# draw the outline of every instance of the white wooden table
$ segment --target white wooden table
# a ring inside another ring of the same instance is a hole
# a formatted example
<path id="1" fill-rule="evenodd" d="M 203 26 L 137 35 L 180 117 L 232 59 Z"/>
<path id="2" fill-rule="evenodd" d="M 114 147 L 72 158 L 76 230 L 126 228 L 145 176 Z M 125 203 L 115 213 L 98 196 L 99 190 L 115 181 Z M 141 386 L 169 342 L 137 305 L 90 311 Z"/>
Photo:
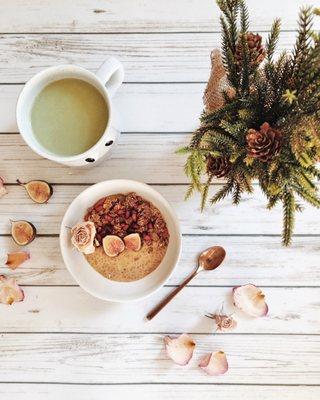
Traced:
<path id="1" fill-rule="evenodd" d="M 218 12 L 212 0 L 77 0 L 2 0 L 0 18 L 0 132 L 1 160 L 0 173 L 9 183 L 9 194 L 0 200 L 0 243 L 3 250 L 15 248 L 9 235 L 9 218 L 30 220 L 38 227 L 39 236 L 29 247 L 31 260 L 13 273 L 25 289 L 26 300 L 11 307 L 0 306 L 0 398 L 31 399 L 189 399 L 291 399 L 316 400 L 320 399 L 319 322 L 320 300 L 320 212 L 307 207 L 297 220 L 293 247 L 284 250 L 280 245 L 281 209 L 266 211 L 264 198 L 258 189 L 236 208 L 227 201 L 200 215 L 198 197 L 188 202 L 183 201 L 187 180 L 183 173 L 183 158 L 174 154 L 176 148 L 188 142 L 202 108 L 201 97 L 209 71 L 209 53 L 220 42 Z M 149 183 L 169 200 L 178 213 L 184 237 L 182 259 L 167 286 L 146 301 L 125 305 L 106 303 L 93 298 L 78 287 L 63 265 L 58 246 L 59 225 L 66 207 L 77 194 L 90 184 L 110 178 L 131 178 Z M 95 71 L 107 55 L 116 55 L 126 68 L 125 82 L 115 100 L 123 133 L 120 144 L 112 158 L 101 165 L 86 171 L 66 168 L 40 158 L 27 148 L 17 132 L 14 109 L 17 96 L 25 81 L 43 68 L 61 63 L 75 63 Z M 250 282 L 260 285 L 266 294 L 270 309 L 269 317 L 255 320 L 241 319 L 235 332 L 227 334 L 213 334 L 214 324 L 204 317 L 205 312 L 214 312 L 225 299 L 228 308 L 232 286 Z M 201 275 L 187 288 L 152 322 L 144 322 L 144 314 L 165 294 L 193 269 L 199 251 L 214 243 L 227 248 L 228 257 L 223 267 L 214 273 Z M 293 43 L 296 15 L 304 0 L 289 0 L 261 2 L 250 0 L 252 29 L 265 33 L 275 16 L 283 18 L 283 30 L 279 48 L 284 49 Z M 163 334 L 190 332 L 198 344 L 194 359 L 187 368 L 177 367 L 166 357 L 162 342 Z M 39 178 L 54 183 L 54 194 L 48 205 L 33 205 L 22 189 L 14 183 L 17 178 L 24 180 Z M 224 349 L 229 359 L 229 372 L 222 377 L 209 377 L 196 368 L 199 357 L 206 352 Z M 1 268 L 1 273 L 8 273 L 7 268 Z"/>

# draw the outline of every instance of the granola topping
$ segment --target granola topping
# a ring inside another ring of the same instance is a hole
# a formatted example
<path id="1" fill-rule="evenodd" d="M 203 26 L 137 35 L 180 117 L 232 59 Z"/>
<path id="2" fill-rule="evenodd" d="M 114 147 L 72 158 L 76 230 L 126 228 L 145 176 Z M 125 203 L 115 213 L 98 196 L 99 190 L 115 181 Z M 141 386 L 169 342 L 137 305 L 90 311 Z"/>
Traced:
<path id="1" fill-rule="evenodd" d="M 159 242 L 163 246 L 167 246 L 169 238 L 169 233 L 165 222 L 159 210 L 143 198 L 132 192 L 126 195 L 120 194 L 105 197 L 98 200 L 88 211 L 85 217 L 85 221 L 92 221 L 96 227 L 96 243 L 101 245 L 104 237 L 108 235 L 114 235 L 123 239 L 127 235 L 135 233 L 139 234 L 143 243 L 150 245 L 155 241 Z"/>

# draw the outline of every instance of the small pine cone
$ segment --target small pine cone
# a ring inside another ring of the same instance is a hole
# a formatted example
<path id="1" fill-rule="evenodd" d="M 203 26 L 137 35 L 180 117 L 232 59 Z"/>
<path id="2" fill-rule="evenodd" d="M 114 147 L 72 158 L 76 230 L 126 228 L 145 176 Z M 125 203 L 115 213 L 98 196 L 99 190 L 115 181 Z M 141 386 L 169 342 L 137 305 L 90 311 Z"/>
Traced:
<path id="1" fill-rule="evenodd" d="M 266 55 L 266 52 L 262 43 L 262 38 L 259 34 L 255 34 L 251 32 L 249 32 L 245 35 L 248 46 L 250 58 L 250 64 L 252 67 L 257 66 L 263 61 Z M 242 42 L 240 37 L 237 44 L 236 49 L 235 56 L 236 62 L 239 66 L 242 62 Z"/>
<path id="2" fill-rule="evenodd" d="M 215 177 L 220 178 L 224 177 L 228 175 L 231 169 L 231 164 L 228 158 L 226 157 L 217 157 L 217 158 L 210 156 L 208 156 L 207 161 L 207 173 L 210 175 L 214 175 Z"/>
<path id="3" fill-rule="evenodd" d="M 258 131 L 254 129 L 249 129 L 246 137 L 248 154 L 249 156 L 260 160 L 260 161 L 267 162 L 277 155 L 280 151 L 283 139 L 282 133 L 280 131 L 273 128 L 266 121 L 260 128 L 260 130 Z"/>

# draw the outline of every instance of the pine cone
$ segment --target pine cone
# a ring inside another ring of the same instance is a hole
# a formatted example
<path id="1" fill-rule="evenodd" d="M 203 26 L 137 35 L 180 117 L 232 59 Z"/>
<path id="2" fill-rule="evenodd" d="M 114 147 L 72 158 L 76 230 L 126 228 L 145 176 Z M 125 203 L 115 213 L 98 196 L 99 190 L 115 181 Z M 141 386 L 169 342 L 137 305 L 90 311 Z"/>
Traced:
<path id="1" fill-rule="evenodd" d="M 217 158 L 210 156 L 208 156 L 207 161 L 207 173 L 210 175 L 214 175 L 215 177 L 220 178 L 224 177 L 228 175 L 231 169 L 231 164 L 228 158 L 226 157 L 217 157 Z"/>
<path id="2" fill-rule="evenodd" d="M 250 128 L 246 136 L 247 142 L 248 155 L 261 161 L 266 162 L 270 161 L 274 157 L 278 154 L 281 148 L 282 142 L 283 137 L 281 132 L 271 127 L 266 121 L 261 127 L 259 131 Z"/>
<path id="3" fill-rule="evenodd" d="M 262 43 L 262 38 L 259 34 L 255 34 L 249 31 L 245 36 L 248 45 L 250 60 L 250 67 L 258 66 L 265 58 L 266 52 Z M 242 57 L 242 41 L 241 37 L 239 37 L 235 52 L 236 64 L 241 65 L 243 60 Z"/>

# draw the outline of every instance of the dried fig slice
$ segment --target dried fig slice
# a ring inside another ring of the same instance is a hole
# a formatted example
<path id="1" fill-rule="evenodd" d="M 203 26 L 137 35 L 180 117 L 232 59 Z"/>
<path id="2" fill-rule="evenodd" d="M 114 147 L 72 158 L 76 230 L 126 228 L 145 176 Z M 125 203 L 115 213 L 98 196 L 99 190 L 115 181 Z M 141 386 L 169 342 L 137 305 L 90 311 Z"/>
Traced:
<path id="1" fill-rule="evenodd" d="M 23 246 L 28 244 L 31 243 L 34 239 L 36 235 L 36 230 L 35 226 L 31 223 L 27 221 L 23 220 L 19 220 L 17 221 L 11 221 L 11 234 L 13 239 L 18 245 Z"/>
<path id="2" fill-rule="evenodd" d="M 103 248 L 106 254 L 110 257 L 115 257 L 119 255 L 125 248 L 125 245 L 121 238 L 117 236 L 113 235 L 108 235 L 104 237 L 103 242 Z"/>
<path id="3" fill-rule="evenodd" d="M 139 234 L 137 233 L 133 233 L 124 237 L 124 239 L 125 247 L 130 250 L 136 251 L 136 252 L 140 250 L 141 248 L 141 239 Z"/>
<path id="4" fill-rule="evenodd" d="M 26 189 L 27 193 L 32 200 L 37 203 L 40 204 L 46 203 L 49 200 L 53 193 L 53 189 L 51 185 L 45 181 L 41 180 L 32 180 L 26 183 L 22 183 L 19 179 L 17 179 L 17 183 L 22 186 Z"/>

